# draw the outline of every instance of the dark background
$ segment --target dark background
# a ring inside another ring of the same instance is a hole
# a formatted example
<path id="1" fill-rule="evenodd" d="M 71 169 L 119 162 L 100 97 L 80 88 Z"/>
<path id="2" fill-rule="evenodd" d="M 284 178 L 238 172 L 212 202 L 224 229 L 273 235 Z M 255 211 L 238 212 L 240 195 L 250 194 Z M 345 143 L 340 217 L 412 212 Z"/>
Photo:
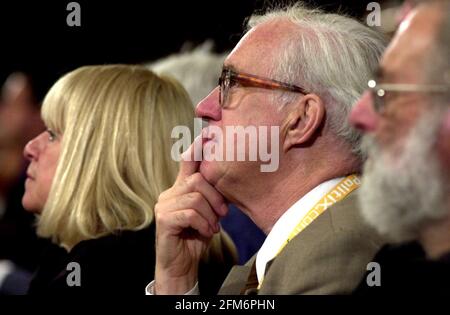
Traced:
<path id="1" fill-rule="evenodd" d="M 77 0 L 81 7 L 81 27 L 68 27 L 65 20 L 69 12 L 66 8 L 70 0 L 46 1 L 26 1 L 18 0 L 11 3 L 2 1 L 0 5 L 0 38 L 1 42 L 0 85 L 12 71 L 23 71 L 31 75 L 38 99 L 42 98 L 50 86 L 63 74 L 82 65 L 91 64 L 124 63 L 139 63 L 156 59 L 180 50 L 185 42 L 190 41 L 194 47 L 209 38 L 215 39 L 215 51 L 221 52 L 233 47 L 241 37 L 245 19 L 253 12 L 264 8 L 280 1 L 244 0 L 211 0 L 207 1 L 183 0 L 142 1 L 132 0 L 109 1 L 103 0 Z M 357 17 L 362 16 L 369 1 L 305 1 L 306 3 L 320 5 L 326 10 L 333 11 L 340 10 Z M 295 1 L 281 1 L 285 5 Z"/>

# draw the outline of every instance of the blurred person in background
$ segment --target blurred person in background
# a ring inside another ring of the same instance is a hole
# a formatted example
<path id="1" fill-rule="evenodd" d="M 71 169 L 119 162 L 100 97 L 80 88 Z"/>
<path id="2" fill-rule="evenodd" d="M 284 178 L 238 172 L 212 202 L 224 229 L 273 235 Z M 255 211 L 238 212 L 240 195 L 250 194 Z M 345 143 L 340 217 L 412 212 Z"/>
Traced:
<path id="1" fill-rule="evenodd" d="M 25 171 L 28 163 L 23 156 L 23 146 L 45 128 L 40 116 L 40 103 L 29 76 L 19 72 L 9 75 L 2 88 L 0 107 L 0 294 L 26 294 L 31 276 L 37 266 L 39 256 L 46 242 L 36 236 L 34 225 L 34 214 L 25 212 L 21 204 L 21 200 L 24 190 Z"/>

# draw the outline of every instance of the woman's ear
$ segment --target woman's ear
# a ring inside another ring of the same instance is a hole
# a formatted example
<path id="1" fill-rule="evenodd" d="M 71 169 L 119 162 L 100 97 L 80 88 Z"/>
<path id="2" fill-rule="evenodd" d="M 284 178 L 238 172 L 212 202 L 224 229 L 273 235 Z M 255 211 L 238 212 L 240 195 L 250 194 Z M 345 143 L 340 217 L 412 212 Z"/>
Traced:
<path id="1" fill-rule="evenodd" d="M 284 121 L 282 131 L 283 129 L 284 139 L 283 149 L 286 153 L 290 148 L 307 143 L 312 140 L 321 127 L 325 114 L 325 109 L 324 104 L 321 98 L 315 94 L 308 94 L 298 99 L 296 103 L 288 105 L 292 108 Z"/>

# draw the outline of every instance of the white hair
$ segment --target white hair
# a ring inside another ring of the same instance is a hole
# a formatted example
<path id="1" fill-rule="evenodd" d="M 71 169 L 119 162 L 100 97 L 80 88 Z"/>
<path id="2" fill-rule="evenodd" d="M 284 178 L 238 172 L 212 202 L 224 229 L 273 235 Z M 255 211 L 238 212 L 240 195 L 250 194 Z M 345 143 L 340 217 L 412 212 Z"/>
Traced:
<path id="1" fill-rule="evenodd" d="M 317 94 L 324 100 L 327 111 L 327 117 L 325 127 L 351 145 L 353 152 L 361 156 L 360 143 L 360 134 L 349 125 L 347 118 L 353 105 L 367 87 L 367 83 L 377 66 L 387 41 L 383 34 L 362 24 L 356 20 L 346 16 L 336 14 L 326 13 L 318 9 L 308 9 L 299 3 L 293 6 L 268 12 L 263 15 L 253 15 L 248 22 L 248 27 L 252 28 L 259 24 L 279 20 L 288 20 L 298 26 L 298 32 L 292 33 L 289 41 L 284 42 L 279 48 L 279 58 L 274 64 L 271 75 L 276 79 L 301 86 L 309 92 Z M 284 93 L 282 96 L 284 103 L 292 101 L 292 93 Z"/>
<path id="2" fill-rule="evenodd" d="M 434 221 L 443 219 L 449 213 L 446 205 L 448 201 L 449 181 L 446 177 L 437 155 L 433 149 L 445 109 L 434 104 L 430 104 L 430 110 L 425 113 L 407 135 L 401 153 L 383 148 L 370 134 L 363 137 L 363 149 L 368 151 L 369 158 L 364 167 L 362 185 L 358 195 L 363 217 L 372 226 L 380 233 L 387 236 L 394 242 L 403 242 L 417 239 L 420 235 L 420 231 L 427 225 Z"/>
<path id="3" fill-rule="evenodd" d="M 212 41 L 208 41 L 203 44 L 192 51 L 175 54 L 168 56 L 146 65 L 150 69 L 159 74 L 163 74 L 170 75 L 180 81 L 190 96 L 194 106 L 209 94 L 217 85 L 218 81 L 226 54 L 216 54 L 211 51 L 212 45 Z"/>

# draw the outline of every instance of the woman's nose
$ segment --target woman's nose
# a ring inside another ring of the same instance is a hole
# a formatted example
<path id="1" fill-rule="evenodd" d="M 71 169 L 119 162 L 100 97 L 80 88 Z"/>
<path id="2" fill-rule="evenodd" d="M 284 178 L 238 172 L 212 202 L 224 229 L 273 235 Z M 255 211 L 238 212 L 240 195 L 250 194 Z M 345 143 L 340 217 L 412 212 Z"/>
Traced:
<path id="1" fill-rule="evenodd" d="M 40 134 L 28 142 L 24 148 L 24 149 L 23 153 L 25 158 L 30 161 L 37 158 L 39 154 L 39 145 L 40 137 L 41 137 L 43 133 Z"/>

